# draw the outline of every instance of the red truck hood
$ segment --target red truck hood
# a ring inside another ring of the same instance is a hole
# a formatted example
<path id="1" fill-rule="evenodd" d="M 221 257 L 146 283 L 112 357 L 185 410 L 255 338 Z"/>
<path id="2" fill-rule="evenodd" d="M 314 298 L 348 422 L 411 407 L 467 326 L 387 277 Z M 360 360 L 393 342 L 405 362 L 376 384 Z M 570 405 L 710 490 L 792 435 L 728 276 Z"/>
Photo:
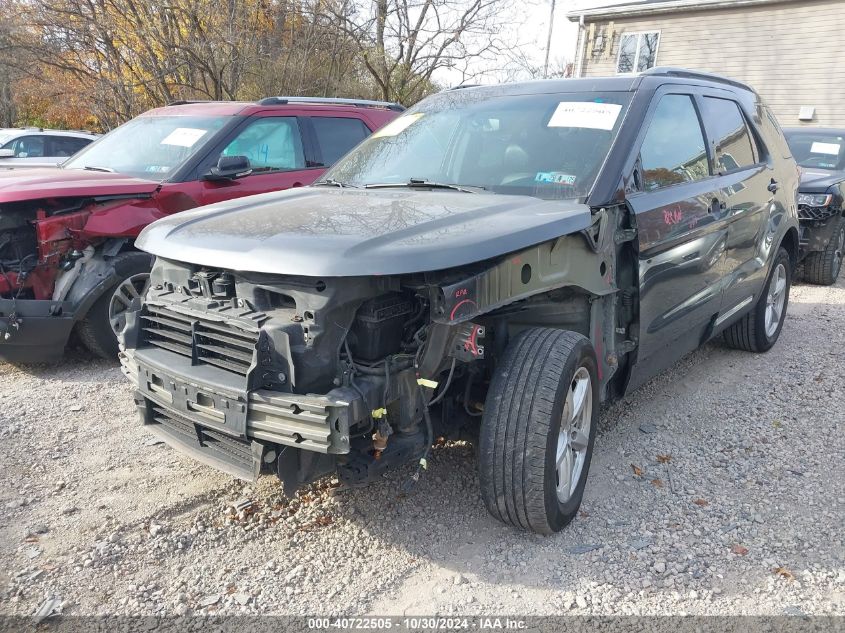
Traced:
<path id="1" fill-rule="evenodd" d="M 0 203 L 23 201 L 44 198 L 54 198 L 88 196 L 136 195 L 151 194 L 161 186 L 158 182 L 131 177 L 120 174 L 84 170 L 52 168 L 18 169 L 0 170 Z"/>

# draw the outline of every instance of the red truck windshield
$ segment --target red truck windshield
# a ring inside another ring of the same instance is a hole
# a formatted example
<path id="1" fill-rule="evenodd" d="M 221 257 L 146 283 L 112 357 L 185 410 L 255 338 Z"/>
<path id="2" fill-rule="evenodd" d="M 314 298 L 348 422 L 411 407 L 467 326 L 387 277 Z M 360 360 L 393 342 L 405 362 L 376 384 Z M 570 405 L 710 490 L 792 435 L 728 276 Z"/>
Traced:
<path id="1" fill-rule="evenodd" d="M 134 119 L 110 132 L 77 154 L 62 166 L 69 169 L 87 169 L 117 172 L 131 176 L 158 181 L 164 180 L 209 142 L 226 122 L 225 117 L 173 116 L 142 116 Z"/>

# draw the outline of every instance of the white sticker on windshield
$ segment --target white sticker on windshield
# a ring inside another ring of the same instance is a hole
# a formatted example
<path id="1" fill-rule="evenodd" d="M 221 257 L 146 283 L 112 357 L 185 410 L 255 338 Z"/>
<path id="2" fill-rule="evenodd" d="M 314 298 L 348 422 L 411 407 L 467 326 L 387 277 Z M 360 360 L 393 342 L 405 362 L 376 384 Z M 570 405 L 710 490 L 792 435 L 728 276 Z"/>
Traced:
<path id="1" fill-rule="evenodd" d="M 373 134 L 373 138 L 396 136 L 424 116 L 424 113 L 414 113 L 402 116 L 392 121 Z"/>
<path id="2" fill-rule="evenodd" d="M 813 142 L 811 148 L 811 153 L 833 155 L 838 156 L 841 146 L 840 144 L 819 142 Z"/>
<path id="3" fill-rule="evenodd" d="M 560 102 L 549 120 L 548 127 L 564 127 L 612 130 L 616 122 L 622 106 L 618 104 L 610 103 L 586 102 Z"/>
<path id="4" fill-rule="evenodd" d="M 191 128 L 177 128 L 161 141 L 159 144 L 179 146 L 188 148 L 193 146 L 196 142 L 206 134 L 206 130 Z"/>

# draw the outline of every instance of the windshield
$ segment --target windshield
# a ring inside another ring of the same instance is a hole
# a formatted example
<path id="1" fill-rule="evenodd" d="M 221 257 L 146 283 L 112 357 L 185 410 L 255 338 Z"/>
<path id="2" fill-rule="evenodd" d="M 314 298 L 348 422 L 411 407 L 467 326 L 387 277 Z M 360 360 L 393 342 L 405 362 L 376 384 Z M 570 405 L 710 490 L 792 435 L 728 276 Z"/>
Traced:
<path id="1" fill-rule="evenodd" d="M 837 171 L 845 170 L 845 131 L 799 130 L 801 131 L 787 131 L 786 135 L 789 146 L 798 165 L 805 168 L 816 168 Z"/>
<path id="2" fill-rule="evenodd" d="M 630 97 L 628 93 L 587 93 L 514 95 L 492 96 L 487 92 L 453 91 L 433 96 L 376 132 L 330 170 L 324 180 L 354 186 L 396 185 L 436 183 L 483 189 L 489 192 L 533 196 L 546 199 L 577 198 L 589 193 L 621 123 Z"/>
<path id="3" fill-rule="evenodd" d="M 226 122 L 227 117 L 169 116 L 140 116 L 110 132 L 87 147 L 63 164 L 63 168 L 112 171 L 136 177 L 160 181 L 166 179 L 204 146 Z"/>

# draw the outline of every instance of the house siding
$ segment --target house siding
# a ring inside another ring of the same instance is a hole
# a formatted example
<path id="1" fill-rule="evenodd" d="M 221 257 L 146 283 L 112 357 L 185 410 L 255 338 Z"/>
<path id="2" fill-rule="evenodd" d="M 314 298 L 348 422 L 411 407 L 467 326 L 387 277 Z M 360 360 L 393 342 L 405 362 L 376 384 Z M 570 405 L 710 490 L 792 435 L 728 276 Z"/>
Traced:
<path id="1" fill-rule="evenodd" d="M 758 91 L 783 125 L 800 125 L 798 113 L 801 106 L 815 106 L 815 117 L 810 126 L 845 126 L 845 66 L 842 62 L 842 35 L 845 31 L 845 4 L 840 0 L 794 0 L 765 5 L 667 13 L 635 18 L 630 17 L 613 19 L 614 37 L 611 50 L 594 56 L 589 50 L 585 56 L 583 39 L 588 36 L 590 21 L 579 37 L 578 58 L 582 77 L 615 75 L 620 36 L 626 32 L 661 31 L 656 65 L 682 67 L 717 73 L 749 83 Z M 607 27 L 609 18 L 594 21 L 596 33 Z"/>

